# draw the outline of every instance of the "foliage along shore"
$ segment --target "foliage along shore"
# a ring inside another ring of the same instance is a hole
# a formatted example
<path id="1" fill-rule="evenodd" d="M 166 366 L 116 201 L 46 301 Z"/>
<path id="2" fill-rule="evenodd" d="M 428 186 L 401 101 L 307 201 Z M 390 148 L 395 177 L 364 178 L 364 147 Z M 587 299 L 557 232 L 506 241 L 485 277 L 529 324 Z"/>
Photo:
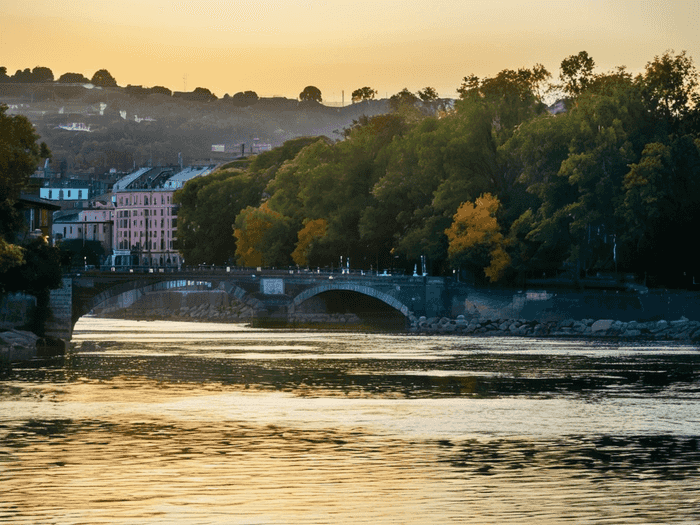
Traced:
<path id="1" fill-rule="evenodd" d="M 465 77 L 455 104 L 442 108 L 419 101 L 410 92 L 396 98 L 391 113 L 361 118 L 336 141 L 323 137 L 294 139 L 279 149 L 261 154 L 244 169 L 234 165 L 189 182 L 173 196 L 179 205 L 177 238 L 187 264 L 235 264 L 253 267 L 331 267 L 351 261 L 356 269 L 400 268 L 409 273 L 422 265 L 430 275 L 454 275 L 479 285 L 488 281 L 513 285 L 528 279 L 559 276 L 564 270 L 573 279 L 605 273 L 630 273 L 650 287 L 690 288 L 697 285 L 696 256 L 687 234 L 700 228 L 700 78 L 689 55 L 668 52 L 649 61 L 644 72 L 634 76 L 623 67 L 599 74 L 592 58 L 585 51 L 563 60 L 555 93 L 560 103 L 549 107 L 544 102 L 551 74 L 541 66 L 502 71 L 492 78 Z"/>

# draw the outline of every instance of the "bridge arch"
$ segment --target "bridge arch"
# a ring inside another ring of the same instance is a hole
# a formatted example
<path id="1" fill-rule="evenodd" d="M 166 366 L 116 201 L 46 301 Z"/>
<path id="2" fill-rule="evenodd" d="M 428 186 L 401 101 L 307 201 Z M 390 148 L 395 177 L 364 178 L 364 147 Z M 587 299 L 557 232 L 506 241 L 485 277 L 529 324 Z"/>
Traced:
<path id="1" fill-rule="evenodd" d="M 325 292 L 336 291 L 351 291 L 374 298 L 386 304 L 396 310 L 409 319 L 413 317 L 413 314 L 405 304 L 390 295 L 369 286 L 351 283 L 333 283 L 331 284 L 326 284 L 306 289 L 300 293 L 292 300 L 290 311 L 293 314 L 299 306 L 305 301 L 315 296 Z"/>
<path id="2" fill-rule="evenodd" d="M 177 289 L 192 286 L 204 286 L 211 289 L 214 285 L 213 281 L 209 280 L 177 279 L 169 279 L 156 282 L 150 281 L 136 280 L 124 282 L 103 290 L 99 293 L 88 297 L 80 298 L 74 297 L 72 312 L 72 322 L 73 326 L 81 316 L 88 314 L 92 310 L 105 302 L 120 296 L 125 296 L 121 306 L 128 307 L 145 294 L 154 291 L 161 291 Z"/>

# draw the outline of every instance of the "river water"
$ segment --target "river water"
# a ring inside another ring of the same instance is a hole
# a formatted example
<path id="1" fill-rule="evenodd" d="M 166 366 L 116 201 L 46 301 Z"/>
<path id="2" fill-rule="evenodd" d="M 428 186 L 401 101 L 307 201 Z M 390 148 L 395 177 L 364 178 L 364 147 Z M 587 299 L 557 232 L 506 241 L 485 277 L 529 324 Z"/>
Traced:
<path id="1" fill-rule="evenodd" d="M 252 329 L 242 325 L 112 320 L 85 317 L 76 326 L 72 352 L 63 360 L 16 369 L 0 383 L 0 524 L 257 524 L 316 523 L 623 524 L 700 523 L 700 351 L 694 346 L 667 343 L 627 344 L 575 341 Z"/>

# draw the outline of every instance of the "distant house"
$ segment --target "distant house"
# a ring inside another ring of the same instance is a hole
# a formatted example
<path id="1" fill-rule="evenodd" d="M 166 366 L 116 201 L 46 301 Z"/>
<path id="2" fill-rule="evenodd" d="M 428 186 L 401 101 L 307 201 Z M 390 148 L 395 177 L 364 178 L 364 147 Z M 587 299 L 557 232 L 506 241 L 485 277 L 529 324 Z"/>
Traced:
<path id="1" fill-rule="evenodd" d="M 109 191 L 110 187 L 108 182 L 96 180 L 66 179 L 57 179 L 44 182 L 43 187 L 39 188 L 39 196 L 43 199 L 53 201 L 71 202 L 86 201 Z"/>
<path id="2" fill-rule="evenodd" d="M 52 231 L 55 240 L 72 240 L 99 241 L 107 254 L 113 250 L 113 233 L 114 209 L 111 203 L 100 204 L 102 203 L 91 202 L 86 209 L 76 209 L 59 211 L 54 214 Z"/>
<path id="3" fill-rule="evenodd" d="M 41 232 L 41 235 L 51 242 L 52 228 L 52 216 L 55 211 L 60 210 L 60 206 L 56 204 L 40 198 L 34 195 L 21 194 L 15 206 L 24 216 L 27 227 L 27 232 L 20 235 L 20 240 L 22 240 L 30 234 Z"/>

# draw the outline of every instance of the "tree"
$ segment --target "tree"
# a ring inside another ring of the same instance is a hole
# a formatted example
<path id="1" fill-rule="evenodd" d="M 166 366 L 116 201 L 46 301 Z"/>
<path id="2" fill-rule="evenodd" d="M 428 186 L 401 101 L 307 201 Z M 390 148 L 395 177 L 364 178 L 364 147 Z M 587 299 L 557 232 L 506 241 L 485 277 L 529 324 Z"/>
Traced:
<path id="1" fill-rule="evenodd" d="M 253 91 L 247 91 L 243 92 L 239 92 L 233 95 L 231 102 L 235 105 L 241 107 L 245 107 L 250 106 L 256 103 L 259 99 L 257 93 Z"/>
<path id="2" fill-rule="evenodd" d="M 28 83 L 32 82 L 32 74 L 30 68 L 26 68 L 23 70 L 18 69 L 12 77 L 11 80 L 16 83 Z"/>
<path id="3" fill-rule="evenodd" d="M 452 225 L 445 232 L 449 240 L 449 247 L 448 252 L 450 263 L 456 267 L 465 266 L 470 267 L 473 271 L 483 270 L 485 276 L 492 282 L 501 279 L 512 261 L 505 249 L 508 243 L 501 232 L 496 217 L 500 204 L 497 198 L 487 193 L 476 199 L 474 203 L 466 202 L 461 205 L 454 216 Z"/>
<path id="4" fill-rule="evenodd" d="M 396 112 L 404 108 L 411 107 L 415 106 L 415 104 L 419 99 L 416 95 L 409 91 L 407 88 L 403 88 L 400 92 L 390 97 L 389 102 L 391 109 Z"/>
<path id="5" fill-rule="evenodd" d="M 537 64 L 530 69 L 524 68 L 516 70 L 503 70 L 494 77 L 481 79 L 473 75 L 464 78 L 462 84 L 458 90 L 461 99 L 467 103 L 483 105 L 491 114 L 492 126 L 498 145 L 506 141 L 518 125 L 545 111 L 545 106 L 542 101 L 543 87 L 550 74 L 543 65 Z"/>
<path id="6" fill-rule="evenodd" d="M 634 268 L 639 274 L 646 273 L 657 282 L 665 282 L 672 285 L 683 272 L 695 267 L 696 256 L 692 243 L 688 243 L 688 232 L 696 231 L 700 226 L 700 212 L 698 208 L 700 197 L 700 139 L 690 135 L 670 136 L 663 142 L 654 142 L 646 145 L 638 162 L 629 165 L 629 171 L 624 178 L 624 202 L 618 211 L 625 219 L 624 239 L 632 243 Z"/>
<path id="7" fill-rule="evenodd" d="M 661 56 L 656 56 L 654 61 L 647 63 L 644 76 L 641 80 L 643 87 L 643 96 L 647 106 L 659 120 L 667 123 L 673 127 L 677 127 L 681 122 L 693 112 L 699 111 L 700 97 L 697 90 L 699 83 L 698 73 L 691 58 L 684 51 L 674 57 L 672 51 L 668 51 Z"/>
<path id="8" fill-rule="evenodd" d="M 0 104 L 0 236 L 4 238 L 9 242 L 13 242 L 15 233 L 20 229 L 23 219 L 16 211 L 14 205 L 19 197 L 21 191 L 27 184 L 31 175 L 42 157 L 51 155 L 45 143 L 38 144 L 39 137 L 35 132 L 34 127 L 26 117 L 19 115 L 9 116 L 5 114 L 8 108 L 5 104 Z"/>
<path id="9" fill-rule="evenodd" d="M 364 87 L 356 89 L 352 93 L 352 102 L 355 103 L 366 100 L 370 100 L 374 99 L 377 94 L 377 90 L 369 87 Z"/>
<path id="10" fill-rule="evenodd" d="M 212 93 L 209 89 L 201 87 L 197 87 L 191 94 L 189 98 L 192 100 L 200 101 L 204 102 L 208 102 L 217 100 L 216 95 Z"/>
<path id="11" fill-rule="evenodd" d="M 91 83 L 97 86 L 110 87 L 117 87 L 117 82 L 113 76 L 105 69 L 101 69 L 96 71 L 91 79 Z"/>
<path id="12" fill-rule="evenodd" d="M 317 87 L 313 86 L 307 86 L 299 95 L 299 99 L 302 101 L 314 101 L 320 103 L 322 102 L 322 96 L 321 92 Z"/>
<path id="13" fill-rule="evenodd" d="M 60 76 L 57 81 L 59 83 L 77 83 L 83 84 L 91 83 L 89 79 L 83 75 L 79 73 L 75 73 L 67 72 Z"/>
<path id="14" fill-rule="evenodd" d="M 54 75 L 50 68 L 46 67 L 42 67 L 36 66 L 32 71 L 32 82 L 54 82 Z"/>
<path id="15" fill-rule="evenodd" d="M 241 211 L 236 220 L 233 230 L 233 234 L 236 238 L 236 254 L 237 260 L 240 265 L 251 267 L 266 266 L 284 266 L 289 265 L 293 242 L 291 242 L 290 219 L 271 209 L 266 202 L 256 208 L 250 206 Z"/>
<path id="16" fill-rule="evenodd" d="M 149 89 L 152 94 L 161 94 L 169 97 L 172 96 L 172 92 L 169 88 L 162 86 L 155 86 Z"/>
<path id="17" fill-rule="evenodd" d="M 180 245 L 180 251 L 188 264 L 199 264 L 203 263 L 221 265 L 228 263 L 233 259 L 236 251 L 236 245 L 231 233 L 231 227 L 242 209 L 259 204 L 264 184 L 250 175 L 234 169 L 217 171 L 207 176 L 194 178 L 186 183 L 183 188 L 175 192 L 174 201 L 181 205 L 178 214 L 177 235 Z"/>
<path id="18" fill-rule="evenodd" d="M 561 62 L 560 69 L 560 80 L 564 83 L 563 90 L 571 97 L 576 97 L 588 88 L 594 78 L 593 70 L 595 66 L 593 58 L 589 56 L 586 51 L 581 51 L 576 55 L 572 55 L 566 58 Z"/>
<path id="19" fill-rule="evenodd" d="M 38 136 L 29 120 L 23 116 L 6 116 L 7 106 L 0 103 L 0 291 L 24 291 L 36 296 L 39 315 L 35 317 L 38 323 L 34 328 L 41 335 L 49 301 L 49 289 L 56 288 L 61 285 L 60 259 L 56 248 L 48 246 L 43 239 L 36 239 L 21 248 L 13 243 L 16 233 L 23 227 L 23 217 L 16 212 L 15 205 L 42 155 L 51 155 L 45 143 L 37 144 Z"/>
<path id="20" fill-rule="evenodd" d="M 439 96 L 435 88 L 431 87 L 427 87 L 417 92 L 419 98 L 424 102 L 432 102 L 438 100 Z"/>
<path id="21" fill-rule="evenodd" d="M 327 221 L 324 219 L 318 219 L 314 220 L 307 220 L 303 228 L 298 233 L 298 241 L 295 249 L 291 255 L 293 260 L 297 265 L 302 266 L 309 265 L 310 255 L 315 242 L 321 239 L 326 235 L 327 227 Z"/>

